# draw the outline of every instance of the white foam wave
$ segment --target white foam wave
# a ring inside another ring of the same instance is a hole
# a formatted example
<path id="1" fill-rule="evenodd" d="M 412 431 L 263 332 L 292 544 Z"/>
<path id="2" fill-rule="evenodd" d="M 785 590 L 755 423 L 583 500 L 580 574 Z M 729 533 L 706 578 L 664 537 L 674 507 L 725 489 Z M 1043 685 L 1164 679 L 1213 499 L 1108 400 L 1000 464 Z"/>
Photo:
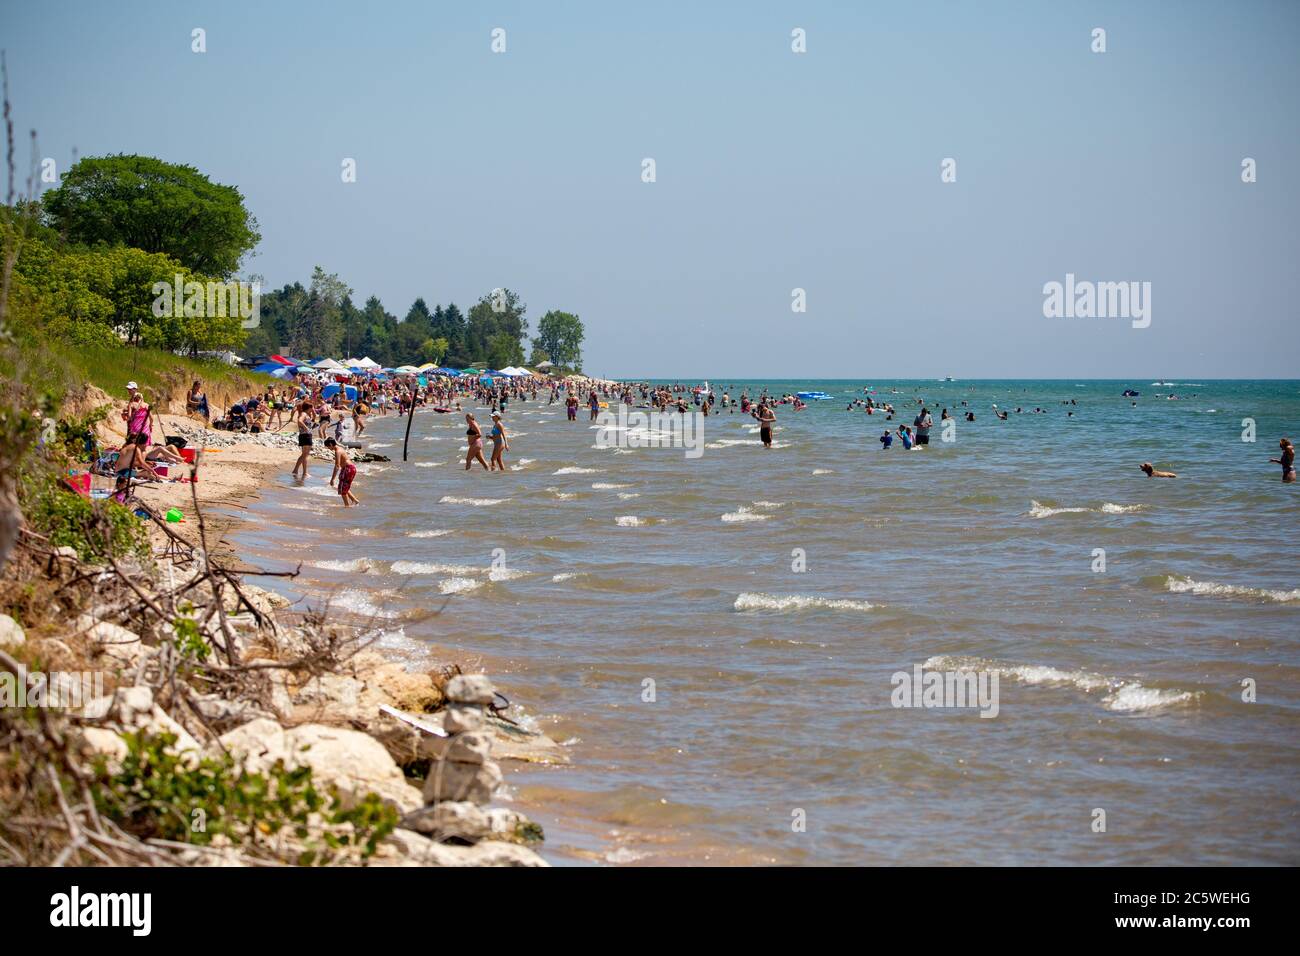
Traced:
<path id="1" fill-rule="evenodd" d="M 1035 518 L 1041 518 L 1070 513 L 1090 513 L 1123 514 L 1133 513 L 1143 510 L 1144 506 L 1139 504 L 1133 505 L 1123 505 L 1106 502 L 1097 508 L 1085 507 L 1055 507 L 1044 505 L 1035 500 L 1031 500 L 1031 506 L 1028 516 Z"/>
<path id="2" fill-rule="evenodd" d="M 1083 670 L 1063 670 L 1049 665 L 1013 665 L 974 658 L 936 656 L 929 659 L 922 666 L 928 670 L 943 670 L 988 672 L 1029 685 L 1070 686 L 1089 694 L 1105 692 L 1100 704 L 1108 710 L 1119 712 L 1138 712 L 1152 710 L 1192 701 L 1199 696 L 1199 692 L 1149 687 L 1136 680 L 1111 677 Z"/>
<path id="3" fill-rule="evenodd" d="M 346 560 L 323 560 L 311 562 L 312 567 L 324 570 L 347 572 L 364 572 L 374 569 L 374 564 L 369 558 L 361 557 L 356 559 Z"/>
<path id="4" fill-rule="evenodd" d="M 440 581 L 438 586 L 440 594 L 449 595 L 467 593 L 480 587 L 484 582 L 468 578 L 456 577 Z"/>
<path id="5" fill-rule="evenodd" d="M 510 499 L 477 498 L 446 495 L 440 499 L 440 503 L 453 504 L 458 504 L 476 507 L 489 506 L 502 503 Z"/>
<path id="6" fill-rule="evenodd" d="M 620 527 L 639 527 L 647 523 L 638 516 L 620 516 L 615 519 L 616 525 Z"/>
<path id="7" fill-rule="evenodd" d="M 432 574 L 444 573 L 455 575 L 476 574 L 479 570 L 471 566 L 400 560 L 395 562 L 390 566 L 391 573 L 405 575 Z"/>
<path id="8" fill-rule="evenodd" d="M 454 532 L 448 529 L 432 529 L 430 530 L 424 530 L 408 532 L 406 536 L 413 538 L 431 538 L 443 536 Z"/>
<path id="9" fill-rule="evenodd" d="M 332 597 L 330 602 L 331 607 L 350 613 L 365 617 L 392 618 L 395 612 L 386 609 L 375 603 L 375 599 L 381 597 L 392 592 L 372 592 L 349 588 L 342 591 Z"/>
<path id="10" fill-rule="evenodd" d="M 1288 591 L 1282 590 L 1255 588 L 1211 582 L 1202 582 L 1183 577 L 1170 576 L 1166 580 L 1166 588 L 1169 592 L 1231 597 L 1241 597 L 1265 600 L 1281 603 L 1288 603 L 1300 601 L 1300 588 Z"/>
<path id="11" fill-rule="evenodd" d="M 734 609 L 738 611 L 763 610 L 785 611 L 796 610 L 819 609 L 854 611 L 869 611 L 877 607 L 868 601 L 829 598 L 806 595 L 795 595 L 781 596 L 762 593 L 744 592 L 735 599 Z"/>
<path id="12" fill-rule="evenodd" d="M 598 473 L 600 469 L 587 468 L 572 466 L 566 466 L 557 470 L 552 474 L 556 475 L 579 474 L 591 474 Z"/>
<path id="13" fill-rule="evenodd" d="M 729 513 L 725 513 L 721 515 L 721 521 L 729 523 L 763 521 L 768 519 L 772 516 L 766 514 L 756 513 L 751 508 L 744 506 L 740 506 L 737 511 Z"/>

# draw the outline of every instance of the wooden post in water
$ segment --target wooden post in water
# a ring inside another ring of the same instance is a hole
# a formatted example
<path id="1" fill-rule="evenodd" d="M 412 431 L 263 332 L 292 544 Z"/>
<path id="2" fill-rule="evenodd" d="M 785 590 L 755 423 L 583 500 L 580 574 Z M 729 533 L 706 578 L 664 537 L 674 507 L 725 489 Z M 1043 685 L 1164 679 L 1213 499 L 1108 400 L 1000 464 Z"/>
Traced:
<path id="1" fill-rule="evenodd" d="M 417 386 L 414 380 L 411 387 L 411 393 L 410 397 L 411 401 L 409 410 L 403 449 L 403 461 L 406 462 L 408 457 L 409 439 L 415 404 Z"/>

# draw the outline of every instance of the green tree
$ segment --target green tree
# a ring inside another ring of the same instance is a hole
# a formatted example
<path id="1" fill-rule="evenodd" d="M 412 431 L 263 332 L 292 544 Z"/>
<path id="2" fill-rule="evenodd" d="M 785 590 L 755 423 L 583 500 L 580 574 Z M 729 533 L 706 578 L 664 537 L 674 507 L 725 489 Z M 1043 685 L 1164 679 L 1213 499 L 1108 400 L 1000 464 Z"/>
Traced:
<path id="1" fill-rule="evenodd" d="M 306 304 L 299 316 L 289 341 L 293 357 L 305 361 L 315 358 L 334 356 L 338 354 L 343 335 L 341 304 L 353 291 L 335 274 L 328 274 L 318 265 L 314 270 L 310 287 L 307 291 Z"/>
<path id="2" fill-rule="evenodd" d="M 500 357 L 507 354 L 510 358 L 503 364 L 512 364 L 523 361 L 522 341 L 527 331 L 526 306 L 513 291 L 502 288 L 485 295 L 470 309 L 467 320 L 465 342 L 471 359 L 487 361 L 492 367 L 493 356 Z M 508 347 L 502 336 L 509 338 L 513 344 Z"/>
<path id="3" fill-rule="evenodd" d="M 571 369 L 581 369 L 581 344 L 584 338 L 584 326 L 576 314 L 551 309 L 539 320 L 537 333 L 533 340 L 534 353 L 541 351 L 554 363 Z"/>
<path id="4" fill-rule="evenodd" d="M 41 199 L 50 222 L 68 241 L 94 246 L 100 244 L 129 246 L 152 253 L 165 253 L 196 273 L 227 278 L 237 270 L 242 259 L 260 240 L 257 223 L 235 187 L 214 183 L 194 168 L 136 154 L 83 158 L 66 173 L 60 186 L 47 192 Z"/>
<path id="5" fill-rule="evenodd" d="M 488 367 L 498 370 L 510 366 L 521 364 L 523 360 L 523 350 L 518 340 L 505 331 L 501 331 L 494 334 L 489 340 L 486 346 L 485 356 Z"/>

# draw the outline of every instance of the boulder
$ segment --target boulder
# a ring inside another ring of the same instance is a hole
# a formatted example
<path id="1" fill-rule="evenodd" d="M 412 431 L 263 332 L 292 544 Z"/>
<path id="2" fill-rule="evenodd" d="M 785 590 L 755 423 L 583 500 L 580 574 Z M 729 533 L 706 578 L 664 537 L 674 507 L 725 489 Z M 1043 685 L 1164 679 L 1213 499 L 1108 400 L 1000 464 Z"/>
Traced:
<path id="1" fill-rule="evenodd" d="M 285 731 L 276 721 L 260 717 L 226 733 L 219 738 L 221 748 L 243 762 L 248 771 L 262 774 L 279 760 L 284 762 L 286 766 L 290 765 L 290 753 Z M 214 752 L 220 748 L 213 747 Z"/>
<path id="2" fill-rule="evenodd" d="M 145 653 L 145 648 L 139 635 L 125 628 L 107 621 L 96 621 L 85 631 L 85 635 L 91 643 L 92 652 L 104 655 L 121 668 L 134 668 Z"/>
<path id="3" fill-rule="evenodd" d="M 385 840 L 374 862 L 381 864 L 404 866 L 520 866 L 544 867 L 550 865 L 533 851 L 519 845 L 493 840 L 484 841 L 472 846 L 463 846 L 439 843 L 411 830 L 398 828 Z"/>
<path id="4" fill-rule="evenodd" d="M 484 727 L 485 719 L 481 706 L 459 704 L 453 703 L 448 705 L 443 716 L 443 727 L 447 733 L 454 733 L 478 731 Z"/>
<path id="5" fill-rule="evenodd" d="M 263 773 L 281 759 L 287 767 L 309 766 L 313 772 L 313 779 L 320 788 L 334 787 L 346 806 L 354 805 L 372 791 L 405 815 L 421 807 L 420 792 L 409 783 L 384 747 L 365 733 L 316 724 L 304 725 L 287 731 L 272 719 L 259 718 L 220 736 L 220 743 L 231 754 L 243 760 L 250 771 Z"/>
<path id="6" fill-rule="evenodd" d="M 500 768 L 490 760 L 481 764 L 464 763 L 442 760 L 433 762 L 430 766 L 423 791 L 424 803 L 432 803 L 443 801 L 470 801 L 480 805 L 486 805 L 503 779 Z"/>
<path id="7" fill-rule="evenodd" d="M 492 824 L 486 812 L 474 803 L 459 801 L 446 801 L 424 807 L 405 817 L 399 826 L 427 835 L 436 840 L 443 841 L 454 839 L 472 843 L 490 837 L 493 833 Z"/>
<path id="8" fill-rule="evenodd" d="M 25 631 L 10 615 L 0 613 L 0 648 L 15 648 L 25 643 Z"/>
<path id="9" fill-rule="evenodd" d="M 346 805 L 357 802 L 369 792 L 374 792 L 404 814 L 421 807 L 420 792 L 411 785 L 384 746 L 363 732 L 309 723 L 286 732 L 286 741 L 293 763 L 312 767 L 314 779 L 323 785 L 335 785 Z"/>
<path id="10" fill-rule="evenodd" d="M 83 715 L 92 718 L 102 717 L 106 728 L 121 733 L 143 733 L 154 737 L 165 733 L 174 735 L 177 739 L 170 749 L 175 753 L 196 756 L 201 752 L 201 747 L 188 731 L 154 702 L 151 688 L 144 686 L 130 686 L 117 688 L 111 696 L 96 698 L 86 703 Z"/>
<path id="11" fill-rule="evenodd" d="M 494 698 L 494 687 L 486 675 L 479 674 L 475 675 L 458 675 L 449 680 L 444 690 L 444 694 L 448 701 L 456 703 L 485 705 L 491 703 Z"/>
<path id="12" fill-rule="evenodd" d="M 96 727 L 82 727 L 80 731 L 82 745 L 81 750 L 86 757 L 92 760 L 98 757 L 105 758 L 108 769 L 113 772 L 120 768 L 122 762 L 129 754 L 129 749 L 125 740 L 117 733 L 108 729 Z"/>

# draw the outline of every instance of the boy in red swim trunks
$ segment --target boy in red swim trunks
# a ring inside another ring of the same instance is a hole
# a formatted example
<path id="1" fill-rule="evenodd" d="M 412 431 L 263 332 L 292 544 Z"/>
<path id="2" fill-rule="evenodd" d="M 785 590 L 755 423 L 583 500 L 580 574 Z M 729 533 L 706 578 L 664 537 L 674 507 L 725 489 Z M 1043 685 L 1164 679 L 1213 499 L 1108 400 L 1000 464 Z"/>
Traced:
<path id="1" fill-rule="evenodd" d="M 337 488 L 345 506 L 349 506 L 359 504 L 359 500 L 351 492 L 351 486 L 357 472 L 356 465 L 351 462 L 344 448 L 333 438 L 327 438 L 324 445 L 334 453 L 334 468 L 331 475 L 330 484 L 334 486 L 336 476 L 338 480 Z"/>

